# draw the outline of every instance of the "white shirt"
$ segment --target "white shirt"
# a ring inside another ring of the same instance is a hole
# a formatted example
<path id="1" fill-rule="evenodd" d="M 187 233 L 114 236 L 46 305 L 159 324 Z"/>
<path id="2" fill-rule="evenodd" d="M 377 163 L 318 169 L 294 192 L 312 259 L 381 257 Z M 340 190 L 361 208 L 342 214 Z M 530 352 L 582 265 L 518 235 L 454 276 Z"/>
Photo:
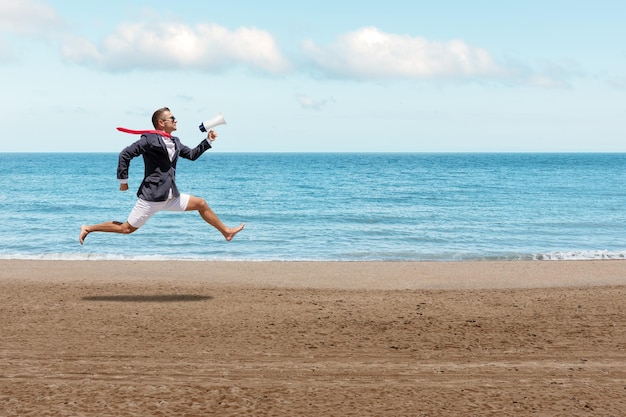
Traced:
<path id="1" fill-rule="evenodd" d="M 165 137 L 163 137 L 163 139 L 167 149 L 170 161 L 172 161 L 175 153 L 175 143 L 173 139 Z M 173 197 L 173 193 L 172 189 L 170 189 L 168 199 L 174 198 Z"/>
<path id="2" fill-rule="evenodd" d="M 172 161 L 175 153 L 175 143 L 172 138 L 163 137 L 168 153 L 170 161 Z"/>

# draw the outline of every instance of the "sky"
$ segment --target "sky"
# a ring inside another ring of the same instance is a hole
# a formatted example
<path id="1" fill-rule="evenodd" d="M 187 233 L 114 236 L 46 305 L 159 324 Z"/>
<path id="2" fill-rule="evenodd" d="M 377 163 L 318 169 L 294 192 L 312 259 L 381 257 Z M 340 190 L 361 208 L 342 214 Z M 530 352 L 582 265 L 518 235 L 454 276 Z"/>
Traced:
<path id="1" fill-rule="evenodd" d="M 623 0 L 431 1 L 271 1 L 213 1 L 109 0 L 100 3 L 75 0 L 0 0 L 0 109 L 4 131 L 0 152 L 118 152 L 139 137 L 116 131 L 116 127 L 151 129 L 152 112 L 167 105 L 179 122 L 176 135 L 190 147 L 204 139 L 198 125 L 222 112 L 227 124 L 215 128 L 219 136 L 213 147 L 224 152 L 626 152 L 626 4 Z"/>

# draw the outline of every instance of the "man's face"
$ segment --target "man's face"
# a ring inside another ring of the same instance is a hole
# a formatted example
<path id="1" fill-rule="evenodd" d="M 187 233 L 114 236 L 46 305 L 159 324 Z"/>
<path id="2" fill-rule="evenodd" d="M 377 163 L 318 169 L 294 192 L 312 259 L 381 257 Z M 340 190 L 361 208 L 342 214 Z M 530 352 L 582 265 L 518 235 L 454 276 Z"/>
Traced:
<path id="1" fill-rule="evenodd" d="M 177 122 L 174 116 L 168 111 L 167 111 L 162 114 L 160 121 L 163 127 L 162 130 L 169 134 L 176 130 L 177 130 L 176 124 Z"/>

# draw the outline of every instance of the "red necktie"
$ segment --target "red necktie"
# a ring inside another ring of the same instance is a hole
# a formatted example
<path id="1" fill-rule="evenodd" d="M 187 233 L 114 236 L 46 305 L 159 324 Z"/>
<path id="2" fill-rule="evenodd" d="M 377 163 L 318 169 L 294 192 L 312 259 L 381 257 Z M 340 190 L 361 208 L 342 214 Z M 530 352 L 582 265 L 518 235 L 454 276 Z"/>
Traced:
<path id="1" fill-rule="evenodd" d="M 133 134 L 138 134 L 153 133 L 158 134 L 165 137 L 172 138 L 171 134 L 169 134 L 163 131 L 159 130 L 133 130 L 121 127 L 117 127 L 117 130 L 123 132 Z"/>

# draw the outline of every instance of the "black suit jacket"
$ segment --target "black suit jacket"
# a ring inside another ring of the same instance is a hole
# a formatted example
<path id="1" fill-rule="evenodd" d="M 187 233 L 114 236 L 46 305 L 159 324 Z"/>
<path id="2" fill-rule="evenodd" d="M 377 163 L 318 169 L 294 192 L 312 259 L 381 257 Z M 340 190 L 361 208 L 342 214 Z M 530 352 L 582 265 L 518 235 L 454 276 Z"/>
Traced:
<path id="1" fill-rule="evenodd" d="M 179 156 L 191 160 L 196 160 L 207 150 L 211 148 L 209 141 L 205 139 L 196 148 L 190 148 L 182 144 L 178 137 L 172 137 L 175 143 L 176 152 L 171 162 L 170 161 L 165 142 L 159 134 L 143 134 L 139 140 L 122 150 L 119 156 L 117 174 L 117 179 L 128 179 L 128 171 L 131 160 L 139 155 L 143 156 L 145 169 L 144 178 L 137 193 L 138 197 L 147 201 L 166 201 L 172 188 L 173 197 L 178 197 L 180 194 L 175 183 L 176 164 Z"/>

